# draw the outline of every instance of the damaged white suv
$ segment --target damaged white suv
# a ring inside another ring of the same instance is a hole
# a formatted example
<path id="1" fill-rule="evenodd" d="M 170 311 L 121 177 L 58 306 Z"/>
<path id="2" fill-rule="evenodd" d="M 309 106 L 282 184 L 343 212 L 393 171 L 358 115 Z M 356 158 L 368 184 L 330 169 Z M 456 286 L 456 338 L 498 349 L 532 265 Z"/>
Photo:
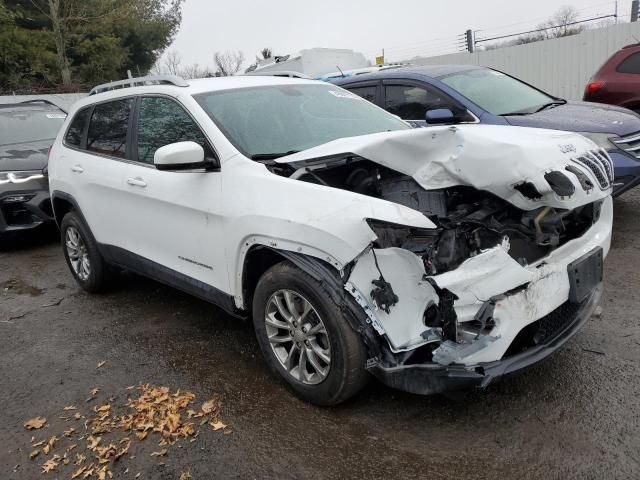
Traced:
<path id="1" fill-rule="evenodd" d="M 336 404 L 355 394 L 371 375 L 396 388 L 425 395 L 470 386 L 484 387 L 502 376 L 535 364 L 562 346 L 588 320 L 601 295 L 603 259 L 609 250 L 612 222 L 612 163 L 606 152 L 584 137 L 571 133 L 499 126 L 465 125 L 416 129 L 357 96 L 330 84 L 289 78 L 248 76 L 188 81 L 172 77 L 134 79 L 99 87 L 75 106 L 50 152 L 49 172 L 54 211 L 62 233 L 64 255 L 77 282 L 88 292 L 101 291 L 121 268 L 143 274 L 210 301 L 239 317 L 252 317 L 259 344 L 269 366 L 299 397 L 321 405 Z"/>

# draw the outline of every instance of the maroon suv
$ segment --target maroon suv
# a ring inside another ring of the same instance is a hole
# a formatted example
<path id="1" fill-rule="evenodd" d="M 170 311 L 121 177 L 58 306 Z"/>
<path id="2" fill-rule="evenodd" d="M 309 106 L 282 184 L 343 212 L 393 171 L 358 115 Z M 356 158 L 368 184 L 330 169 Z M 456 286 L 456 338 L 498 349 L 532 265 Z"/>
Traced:
<path id="1" fill-rule="evenodd" d="M 634 44 L 623 48 L 612 55 L 592 78 L 586 87 L 584 95 L 584 101 L 603 103 L 625 107 L 640 113 L 640 44 Z"/>

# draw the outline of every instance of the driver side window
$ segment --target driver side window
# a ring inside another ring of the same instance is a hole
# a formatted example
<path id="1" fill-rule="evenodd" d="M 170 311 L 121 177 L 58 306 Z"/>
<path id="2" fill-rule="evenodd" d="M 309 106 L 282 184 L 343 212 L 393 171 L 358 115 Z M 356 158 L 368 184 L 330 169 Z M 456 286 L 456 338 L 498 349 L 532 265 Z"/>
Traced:
<path id="1" fill-rule="evenodd" d="M 138 119 L 137 142 L 137 154 L 139 162 L 153 164 L 155 151 L 161 147 L 173 143 L 187 141 L 195 142 L 202 146 L 205 151 L 205 157 L 209 158 L 214 157 L 203 133 L 198 126 L 179 104 L 169 98 L 159 97 L 143 97 L 141 101 Z"/>
<path id="2" fill-rule="evenodd" d="M 385 88 L 385 109 L 389 112 L 396 115 L 405 120 L 425 120 L 425 115 L 427 110 L 439 108 L 452 108 L 451 101 L 443 95 L 434 90 L 412 85 L 387 85 Z"/>

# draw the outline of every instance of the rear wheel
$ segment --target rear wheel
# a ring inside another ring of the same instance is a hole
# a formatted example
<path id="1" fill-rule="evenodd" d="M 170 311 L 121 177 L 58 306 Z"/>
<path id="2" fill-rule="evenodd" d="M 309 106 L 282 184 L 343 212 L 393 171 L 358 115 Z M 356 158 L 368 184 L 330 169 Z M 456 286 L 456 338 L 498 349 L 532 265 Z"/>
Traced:
<path id="1" fill-rule="evenodd" d="M 65 258 L 70 270 L 76 281 L 85 291 L 96 293 L 105 290 L 109 285 L 114 273 L 105 261 L 99 251 L 96 244 L 84 223 L 75 212 L 71 211 L 65 215 L 61 223 L 61 238 Z"/>
<path id="2" fill-rule="evenodd" d="M 366 352 L 363 342 L 348 324 L 339 306 L 334 303 L 325 286 L 289 262 L 284 262 L 274 266 L 264 274 L 258 283 L 253 300 L 253 320 L 257 338 L 270 370 L 281 378 L 294 393 L 304 400 L 320 405 L 334 405 L 342 402 L 357 393 L 367 383 L 368 375 L 365 370 Z"/>

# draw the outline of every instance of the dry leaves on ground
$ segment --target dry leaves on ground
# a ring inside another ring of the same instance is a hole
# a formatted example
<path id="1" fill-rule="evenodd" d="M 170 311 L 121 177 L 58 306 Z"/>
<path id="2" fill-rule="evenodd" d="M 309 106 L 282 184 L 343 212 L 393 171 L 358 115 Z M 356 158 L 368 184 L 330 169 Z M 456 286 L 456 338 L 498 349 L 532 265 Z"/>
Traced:
<path id="1" fill-rule="evenodd" d="M 200 433 L 194 419 L 199 420 L 199 427 L 207 424 L 215 431 L 222 430 L 226 435 L 232 431 L 219 419 L 221 401 L 216 397 L 203 403 L 198 411 L 189 407 L 195 399 L 194 393 L 177 390 L 173 394 L 168 387 L 156 387 L 148 384 L 137 386 L 138 397 L 129 397 L 124 405 L 114 405 L 110 403 L 95 406 L 84 416 L 78 411 L 67 421 L 84 419 L 83 429 L 69 428 L 64 431 L 62 436 L 63 440 L 77 442 L 65 445 L 62 457 L 53 451 L 60 438 L 53 436 L 45 441 L 34 443 L 35 437 L 31 441 L 33 448 L 43 445 L 41 450 L 32 451 L 30 458 L 35 458 L 41 452 L 45 455 L 53 454 L 51 458 L 41 465 L 43 473 L 61 470 L 60 465 L 71 465 L 68 478 L 79 479 L 95 478 L 102 480 L 113 478 L 112 470 L 116 462 L 125 460 L 134 440 L 142 441 L 151 437 L 155 437 L 161 449 L 150 454 L 153 457 L 165 457 L 168 453 L 168 448 L 180 440 L 189 438 L 193 443 Z M 46 422 L 45 417 L 38 417 L 25 422 L 25 427 L 30 429 L 42 427 Z M 76 453 L 74 459 L 69 452 L 78 447 L 88 454 Z M 183 472 L 179 478 L 183 480 L 191 478 L 190 472 Z M 91 390 L 92 398 L 98 394 L 99 388 Z M 70 406 L 63 409 L 67 411 L 77 409 Z M 130 392 L 134 387 L 126 387 Z"/>
<path id="2" fill-rule="evenodd" d="M 46 423 L 46 418 L 44 417 L 39 416 L 28 420 L 24 423 L 24 427 L 28 429 L 29 430 L 42 428 Z"/>

